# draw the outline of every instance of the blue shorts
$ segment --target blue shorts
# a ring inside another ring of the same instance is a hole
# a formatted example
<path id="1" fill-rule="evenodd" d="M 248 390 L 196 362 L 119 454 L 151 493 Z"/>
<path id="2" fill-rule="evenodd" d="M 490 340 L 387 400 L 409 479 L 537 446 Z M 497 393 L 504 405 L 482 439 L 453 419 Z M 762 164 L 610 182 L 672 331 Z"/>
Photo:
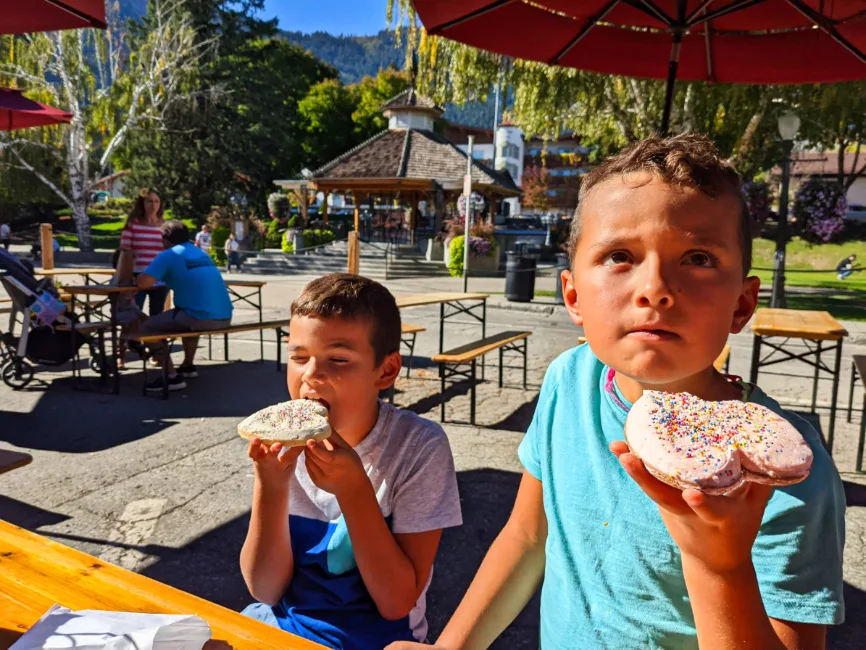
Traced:
<path id="1" fill-rule="evenodd" d="M 257 602 L 246 607 L 241 613 L 242 615 L 278 628 L 280 627 L 277 619 L 271 607 L 265 604 Z"/>

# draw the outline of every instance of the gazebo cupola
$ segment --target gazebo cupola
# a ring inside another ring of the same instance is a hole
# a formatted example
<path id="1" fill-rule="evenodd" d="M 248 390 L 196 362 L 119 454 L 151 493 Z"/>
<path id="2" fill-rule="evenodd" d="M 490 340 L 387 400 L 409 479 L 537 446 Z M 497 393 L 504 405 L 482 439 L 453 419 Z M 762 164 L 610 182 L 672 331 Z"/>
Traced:
<path id="1" fill-rule="evenodd" d="M 434 122 L 443 114 L 444 110 L 428 98 L 417 94 L 413 86 L 392 98 L 382 106 L 382 111 L 389 120 L 389 131 L 411 129 L 434 131 Z"/>

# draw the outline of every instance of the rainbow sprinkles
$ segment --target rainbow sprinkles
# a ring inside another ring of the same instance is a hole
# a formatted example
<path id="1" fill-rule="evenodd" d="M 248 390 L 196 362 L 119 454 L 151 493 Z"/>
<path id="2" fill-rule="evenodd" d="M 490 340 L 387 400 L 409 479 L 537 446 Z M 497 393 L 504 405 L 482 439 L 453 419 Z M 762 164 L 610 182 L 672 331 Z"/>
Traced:
<path id="1" fill-rule="evenodd" d="M 746 480 L 777 485 L 786 485 L 801 481 L 808 476 L 813 457 L 810 447 L 792 424 L 774 412 L 760 405 L 738 401 L 708 402 L 688 393 L 667 393 L 648 391 L 634 404 L 629 413 L 625 428 L 626 441 L 652 474 L 666 483 L 682 489 L 692 487 L 714 495 L 732 491 Z"/>
<path id="2" fill-rule="evenodd" d="M 248 417 L 238 425 L 239 434 L 246 439 L 258 438 L 263 441 L 281 443 L 285 446 L 295 446 L 304 445 L 309 440 L 321 441 L 331 435 L 331 428 L 327 418 L 328 414 L 327 408 L 318 402 L 307 400 L 294 400 L 276 404 L 265 408 Z"/>

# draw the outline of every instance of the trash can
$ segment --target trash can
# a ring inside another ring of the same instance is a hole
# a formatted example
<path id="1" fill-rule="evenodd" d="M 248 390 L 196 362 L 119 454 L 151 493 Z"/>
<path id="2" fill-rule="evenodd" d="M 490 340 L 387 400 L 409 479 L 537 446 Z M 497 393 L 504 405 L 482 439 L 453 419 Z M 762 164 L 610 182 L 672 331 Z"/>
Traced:
<path id="1" fill-rule="evenodd" d="M 505 296 L 506 300 L 514 302 L 529 302 L 534 298 L 536 258 L 519 254 L 515 252 L 508 252 L 506 264 L 506 279 Z"/>
<path id="2" fill-rule="evenodd" d="M 555 303 L 558 305 L 564 305 L 563 290 L 561 276 L 561 272 L 568 269 L 568 255 L 564 253 L 558 253 L 556 256 L 556 275 L 555 298 Z"/>

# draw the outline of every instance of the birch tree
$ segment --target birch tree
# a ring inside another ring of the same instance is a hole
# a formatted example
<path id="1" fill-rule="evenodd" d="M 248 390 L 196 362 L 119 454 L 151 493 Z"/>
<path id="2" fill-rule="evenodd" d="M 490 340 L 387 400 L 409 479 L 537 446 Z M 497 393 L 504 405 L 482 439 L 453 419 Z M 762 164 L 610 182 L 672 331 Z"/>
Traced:
<path id="1" fill-rule="evenodd" d="M 3 164 L 31 172 L 72 210 L 81 251 L 93 250 L 87 207 L 94 184 L 132 131 L 141 128 L 159 128 L 165 114 L 174 103 L 186 95 L 189 84 L 213 49 L 213 41 L 199 39 L 179 0 L 150 0 L 147 12 L 138 27 L 145 32 L 136 51 L 128 51 L 126 30 L 114 20 L 107 30 L 81 30 L 31 34 L 7 39 L 9 61 L 0 65 L 0 78 L 8 85 L 24 88 L 30 97 L 70 112 L 73 116 L 70 125 L 8 133 L 2 136 Z M 29 161 L 32 148 L 40 148 L 61 159 L 66 178 L 49 177 Z"/>

